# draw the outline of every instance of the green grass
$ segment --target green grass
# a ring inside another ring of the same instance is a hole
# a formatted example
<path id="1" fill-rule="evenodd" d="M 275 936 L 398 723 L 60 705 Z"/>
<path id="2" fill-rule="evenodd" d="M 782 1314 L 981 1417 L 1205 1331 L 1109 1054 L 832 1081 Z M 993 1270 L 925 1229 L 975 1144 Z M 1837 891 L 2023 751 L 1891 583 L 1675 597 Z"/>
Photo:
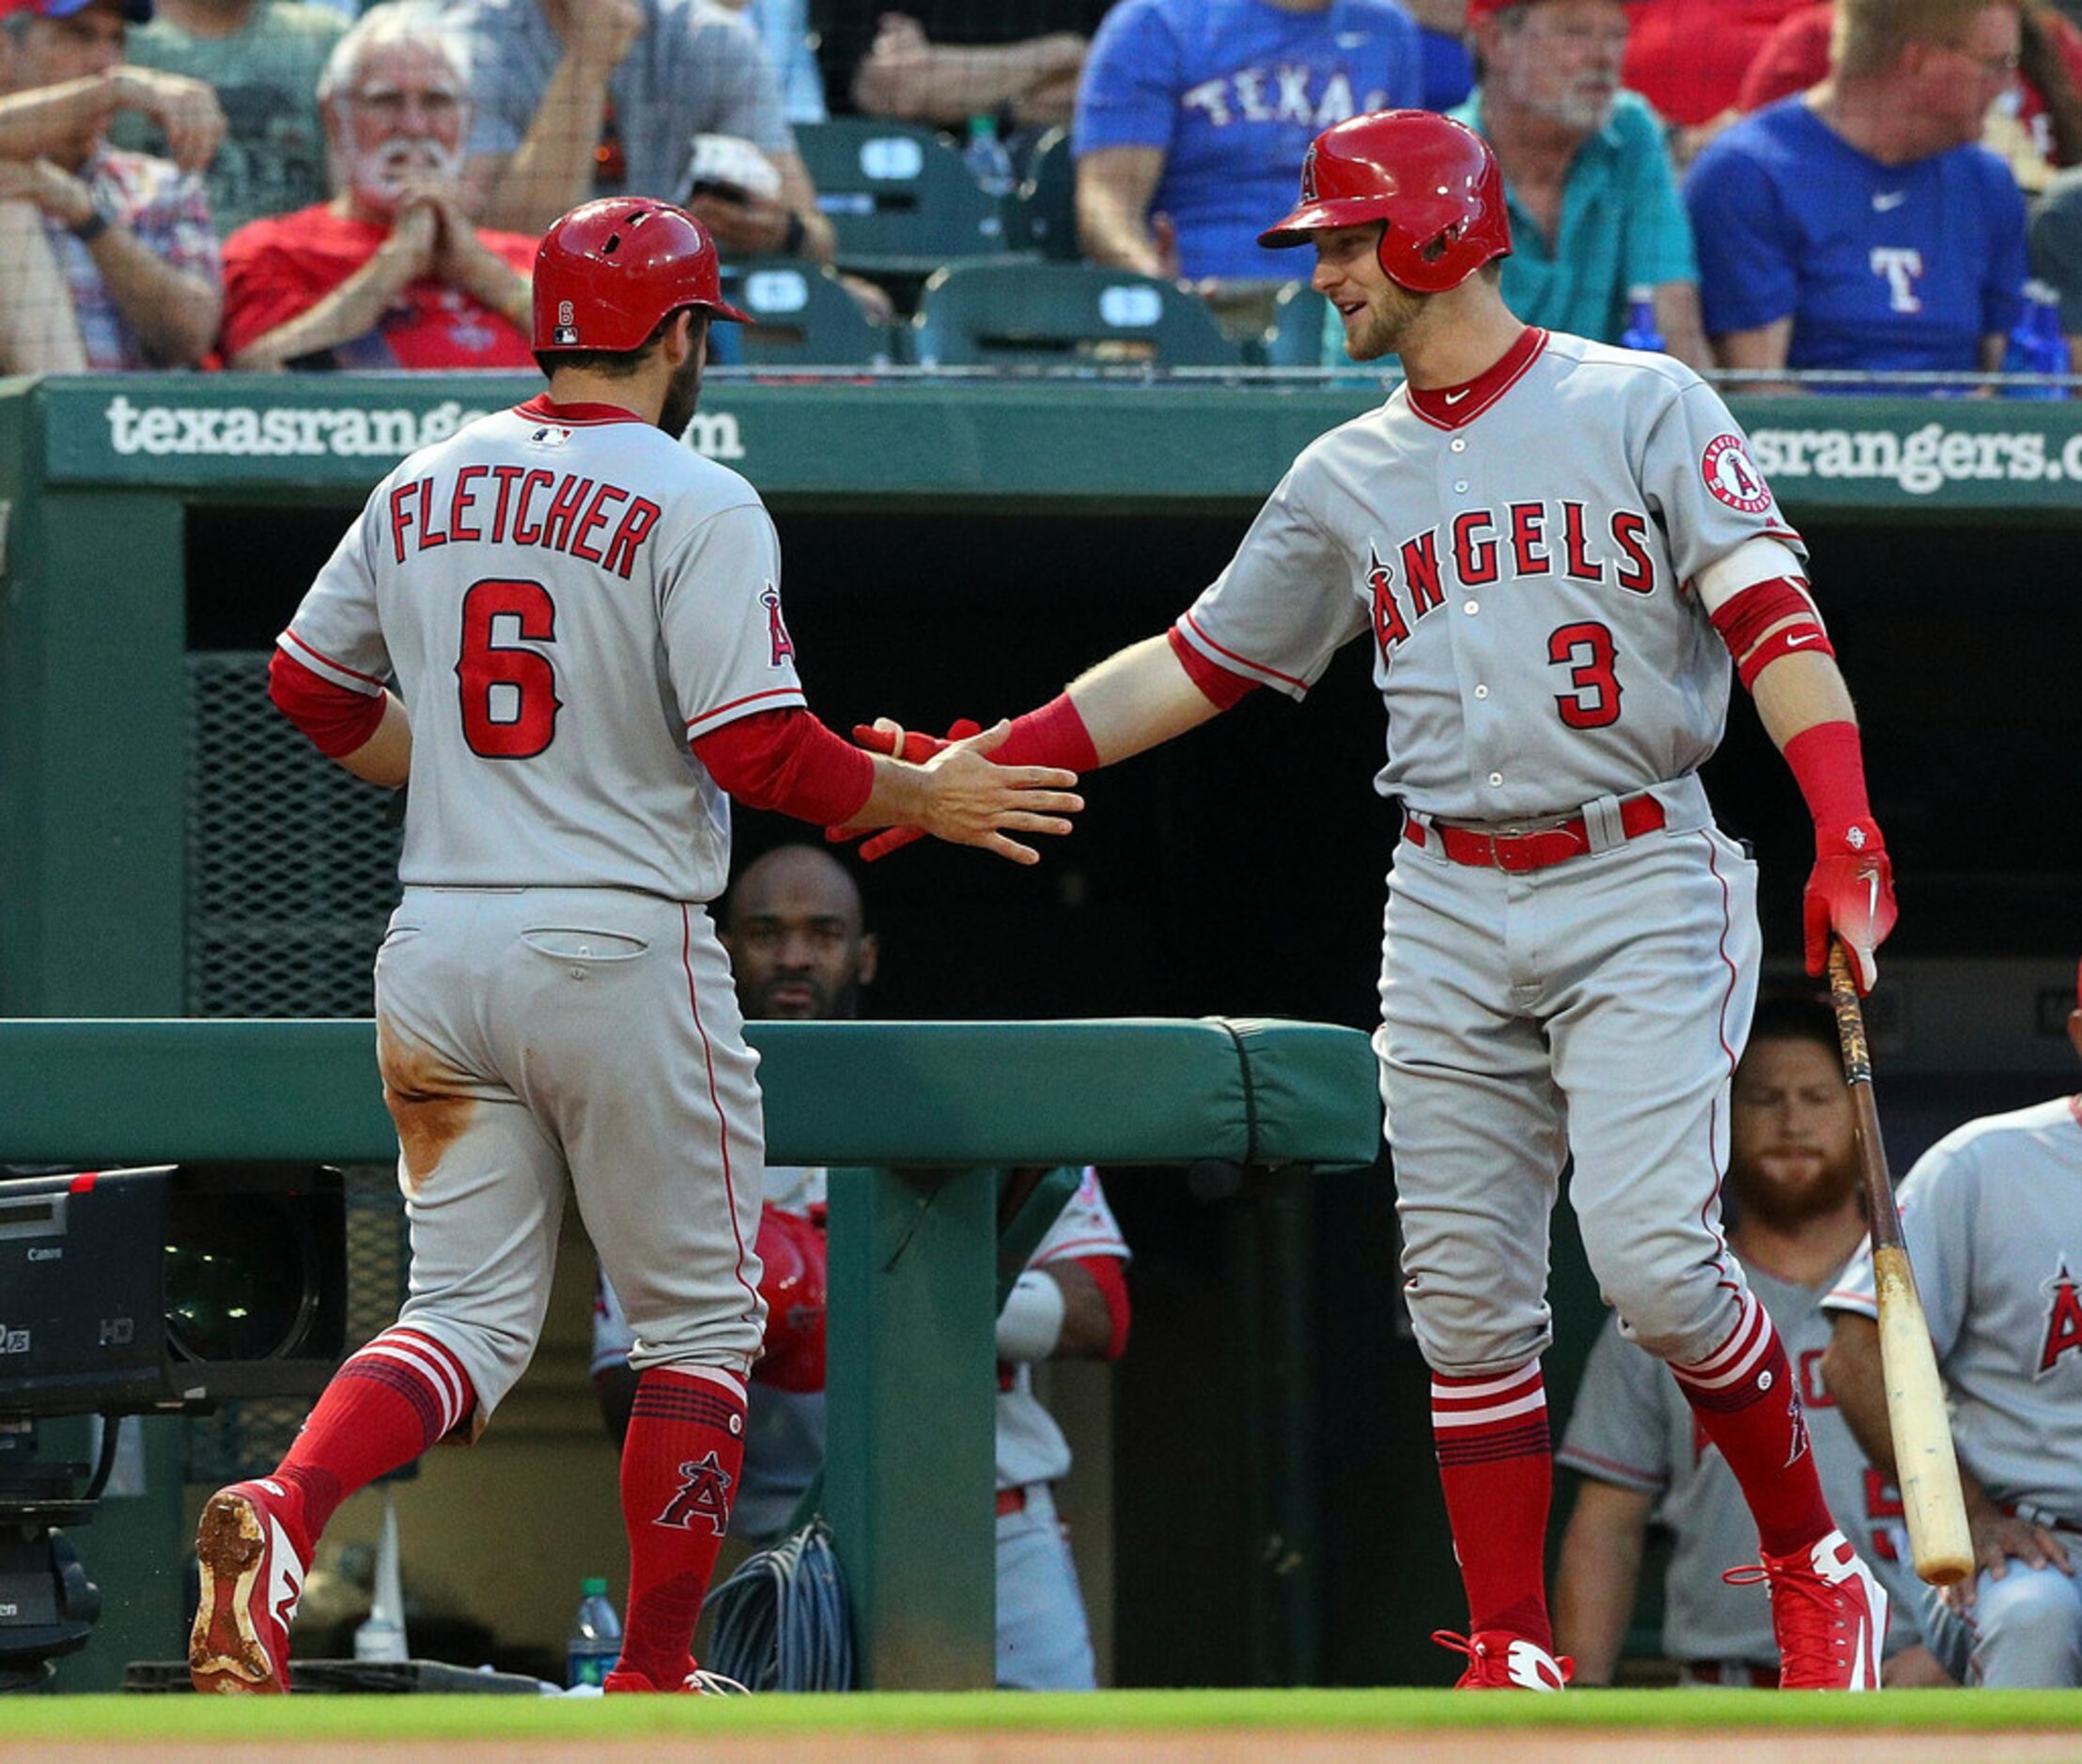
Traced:
<path id="1" fill-rule="evenodd" d="M 2044 1731 L 2082 1731 L 2082 1692 L 1895 1692 L 1874 1696 L 1839 1697 L 1714 1690 L 1578 1692 L 1557 1697 L 1524 1695 L 1472 1696 L 1434 1690 L 1204 1691 L 1119 1691 L 1094 1695 L 927 1693 L 730 1699 L 633 1697 L 607 1701 L 462 1696 L 309 1696 L 284 1700 L 116 1695 L 18 1698 L 0 1704 L 0 1740 L 263 1742 L 295 1740 L 524 1740 L 583 1735 L 604 1739 L 701 1729 L 711 1733 L 995 1731 L 1216 1729 L 1413 1730 L 1483 1727 Z"/>

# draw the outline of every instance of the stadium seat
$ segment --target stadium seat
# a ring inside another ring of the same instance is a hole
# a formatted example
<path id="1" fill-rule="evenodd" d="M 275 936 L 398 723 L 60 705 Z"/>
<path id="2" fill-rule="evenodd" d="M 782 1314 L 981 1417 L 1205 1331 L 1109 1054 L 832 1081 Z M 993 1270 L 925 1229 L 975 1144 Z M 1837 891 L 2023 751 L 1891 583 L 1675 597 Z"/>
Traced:
<path id="1" fill-rule="evenodd" d="M 925 284 L 910 336 L 915 359 L 924 365 L 1038 364 L 1088 365 L 1155 364 L 1170 366 L 1238 365 L 1241 355 L 1199 301 L 1169 282 L 1084 264 L 1031 264 L 951 266 L 935 273 Z"/>
<path id="2" fill-rule="evenodd" d="M 797 144 L 818 192 L 818 206 L 835 226 L 840 264 L 872 273 L 932 268 L 966 257 L 1003 255 L 1007 250 L 1003 204 L 978 186 L 960 151 L 944 136 L 928 127 L 861 117 L 840 117 L 819 124 L 796 126 Z"/>
<path id="3" fill-rule="evenodd" d="M 1323 348 L 1328 302 L 1306 282 L 1296 281 L 1282 288 L 1276 300 L 1273 321 L 1264 336 L 1264 364 L 1272 367 L 1315 367 L 1325 364 Z"/>
<path id="4" fill-rule="evenodd" d="M 1079 256 L 1075 207 L 1075 165 L 1068 129 L 1059 126 L 1049 131 L 1035 145 L 1008 224 L 1010 243 L 1034 251 L 1049 260 L 1075 261 Z"/>
<path id="5" fill-rule="evenodd" d="M 895 338 L 890 327 L 872 324 L 831 270 L 804 259 L 769 258 L 723 268 L 723 295 L 753 317 L 750 326 L 718 325 L 710 332 L 718 364 L 754 366 L 833 366 L 887 365 L 896 355 Z"/>

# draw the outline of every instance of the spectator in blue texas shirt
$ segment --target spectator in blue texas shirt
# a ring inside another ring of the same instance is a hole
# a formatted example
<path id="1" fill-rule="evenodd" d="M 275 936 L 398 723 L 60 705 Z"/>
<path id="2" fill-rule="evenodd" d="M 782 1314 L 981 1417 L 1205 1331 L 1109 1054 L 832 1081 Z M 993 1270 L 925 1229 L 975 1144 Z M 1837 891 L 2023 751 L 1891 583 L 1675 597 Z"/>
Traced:
<path id="1" fill-rule="evenodd" d="M 2019 52 L 2018 9 L 2012 0 L 1840 0 L 1830 77 L 1820 85 L 1755 113 L 1730 128 L 1701 153 L 1685 189 L 1698 249 L 1704 323 L 1720 365 L 1732 369 L 1996 370 L 2018 314 L 2027 264 L 2025 205 L 2007 166 L 1977 144 L 1987 109 L 2015 77 Z"/>
<path id="2" fill-rule="evenodd" d="M 1122 0 L 1101 24 L 1085 65 L 1073 131 L 1080 241 L 1094 260 L 1194 285 L 1222 313 L 1258 322 L 1282 277 L 1255 242 L 1258 232 L 1290 202 L 1303 157 L 1316 132 L 1353 115 L 1419 103 L 1423 92 L 1423 57 L 1416 25 L 1392 0 Z"/>

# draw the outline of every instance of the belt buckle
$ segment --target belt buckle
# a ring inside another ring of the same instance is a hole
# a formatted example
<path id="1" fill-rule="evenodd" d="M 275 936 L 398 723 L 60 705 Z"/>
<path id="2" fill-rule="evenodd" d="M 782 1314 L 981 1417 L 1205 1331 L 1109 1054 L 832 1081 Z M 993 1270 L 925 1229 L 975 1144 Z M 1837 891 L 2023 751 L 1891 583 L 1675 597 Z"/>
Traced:
<path id="1" fill-rule="evenodd" d="M 1535 835 L 1523 835 L 1494 837 L 1489 841 L 1494 866 L 1507 873 L 1519 874 L 1537 867 L 1533 840 Z"/>

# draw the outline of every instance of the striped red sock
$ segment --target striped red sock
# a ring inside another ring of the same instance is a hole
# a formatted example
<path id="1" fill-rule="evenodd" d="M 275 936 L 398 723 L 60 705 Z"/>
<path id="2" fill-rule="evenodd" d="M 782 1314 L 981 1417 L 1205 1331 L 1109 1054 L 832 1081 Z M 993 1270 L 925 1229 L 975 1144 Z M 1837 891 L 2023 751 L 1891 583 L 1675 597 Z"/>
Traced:
<path id="1" fill-rule="evenodd" d="M 715 1368 L 652 1368 L 641 1374 L 622 1456 L 620 1489 L 630 1555 L 630 1579 L 620 1669 L 643 1671 L 660 1689 L 675 1689 L 690 1669 L 692 1636 L 729 1518 L 743 1457 L 745 1390 L 741 1379 Z"/>
<path id="2" fill-rule="evenodd" d="M 1468 1601 L 1470 1632 L 1500 1629 L 1551 1651 L 1553 1641 L 1544 1582 L 1544 1553 L 1551 1496 L 1552 1462 L 1544 1383 L 1537 1360 L 1508 1373 L 1469 1378 L 1434 1374 L 1431 1389 L 1435 1444 L 1457 1556 Z"/>
<path id="3" fill-rule="evenodd" d="M 1753 1294 L 1746 1294 L 1742 1314 L 1728 1341 L 1700 1362 L 1670 1366 L 1699 1423 L 1732 1470 L 1756 1520 L 1763 1552 L 1778 1556 L 1806 1550 L 1833 1528 L 1815 1466 L 1799 1392 L 1780 1339 L 1767 1313 Z"/>
<path id="4" fill-rule="evenodd" d="M 473 1414 L 477 1400 L 472 1382 L 454 1354 L 427 1333 L 396 1325 L 374 1338 L 339 1367 L 274 1476 L 302 1493 L 301 1538 L 292 1514 L 283 1516 L 304 1559 L 341 1501 L 377 1478 L 412 1461 Z"/>

